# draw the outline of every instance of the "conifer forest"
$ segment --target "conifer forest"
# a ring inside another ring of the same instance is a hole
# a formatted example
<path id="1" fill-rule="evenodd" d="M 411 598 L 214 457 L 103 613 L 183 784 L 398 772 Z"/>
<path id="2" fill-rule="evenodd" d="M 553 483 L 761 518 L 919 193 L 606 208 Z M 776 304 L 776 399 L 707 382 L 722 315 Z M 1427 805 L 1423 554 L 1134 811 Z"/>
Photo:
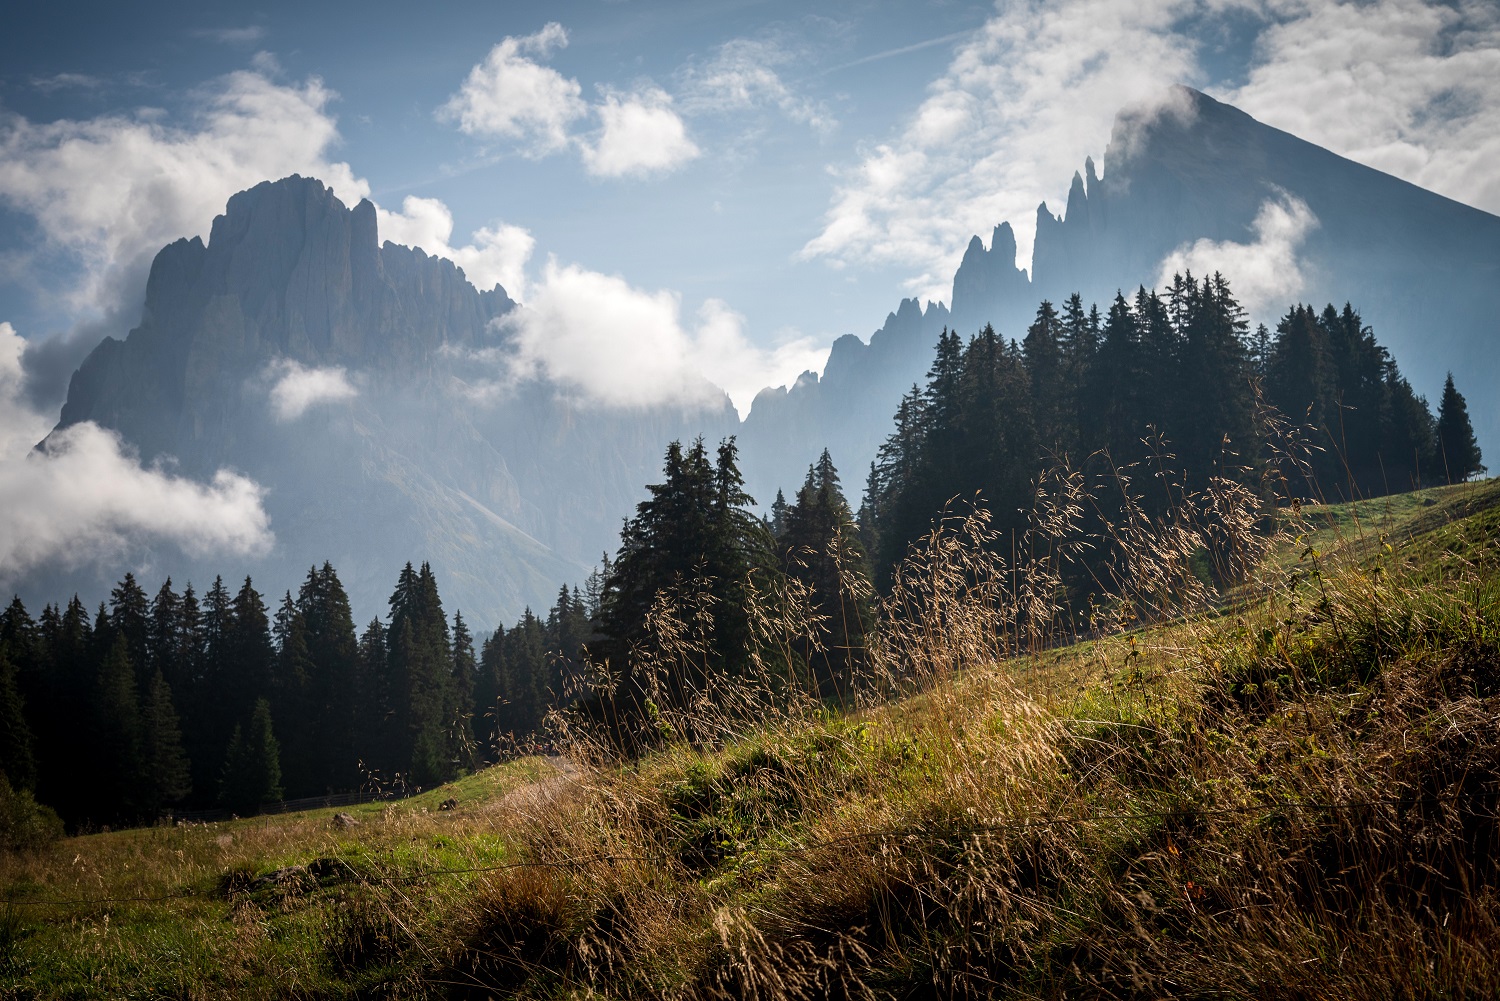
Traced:
<path id="1" fill-rule="evenodd" d="M 280 801 L 362 790 L 377 794 L 428 788 L 485 764 L 552 746 L 567 716 L 607 724 L 639 746 L 643 721 L 743 672 L 762 640 L 746 590 L 794 590 L 822 626 L 823 638 L 789 651 L 794 668 L 831 707 L 844 703 L 866 648 L 871 611 L 904 554 L 940 520 L 983 507 L 993 516 L 991 545 L 1015 545 L 1040 476 L 1060 468 L 1101 483 L 1129 484 L 1146 509 L 1164 510 L 1214 476 L 1264 491 L 1269 468 L 1261 444 L 1268 414 L 1305 436 L 1313 451 L 1289 492 L 1310 501 L 1356 499 L 1464 480 L 1485 471 L 1463 398 L 1450 374 L 1435 415 L 1354 307 L 1292 305 L 1274 328 L 1250 329 L 1225 277 L 1216 274 L 1086 307 L 1076 293 L 1059 307 L 1042 301 L 1024 334 L 942 332 L 926 380 L 904 396 L 855 509 L 829 451 L 758 511 L 744 488 L 734 439 L 669 444 L 660 476 L 621 531 L 619 547 L 586 582 L 560 582 L 555 603 L 487 636 L 473 636 L 460 610 L 446 611 L 431 567 L 408 562 L 396 577 L 387 613 L 358 629 L 336 567 L 315 564 L 296 588 L 268 599 L 252 580 L 145 584 L 129 572 L 95 610 L 65 597 L 32 613 L 16 598 L 0 616 L 0 768 L 9 784 L 57 812 L 72 831 L 143 824 L 186 811 L 222 810 L 245 816 Z M 638 669 L 662 640 L 660 605 L 665 595 L 692 596 L 691 627 L 705 638 L 704 654 L 665 682 Z M 1098 542 L 1060 583 L 1078 630 L 1109 587 L 1108 512 L 1096 510 Z"/>

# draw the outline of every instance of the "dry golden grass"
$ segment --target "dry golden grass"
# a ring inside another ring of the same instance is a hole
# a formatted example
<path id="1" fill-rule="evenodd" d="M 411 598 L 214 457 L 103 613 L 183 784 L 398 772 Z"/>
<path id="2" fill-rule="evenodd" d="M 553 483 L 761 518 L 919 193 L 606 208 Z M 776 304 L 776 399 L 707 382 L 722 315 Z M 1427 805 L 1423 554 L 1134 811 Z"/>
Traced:
<path id="1" fill-rule="evenodd" d="M 755 615 L 762 651 L 746 676 L 689 693 L 673 687 L 706 655 L 701 610 L 688 593 L 659 605 L 645 684 L 681 694 L 642 723 L 656 749 L 633 758 L 577 720 L 560 720 L 573 742 L 566 763 L 517 762 L 401 805 L 357 809 L 362 825 L 339 832 L 325 814 L 74 838 L 43 854 L 0 859 L 0 880 L 16 900 L 169 896 L 164 900 L 11 908 L 0 930 L 0 984 L 8 996 L 653 997 L 1476 997 L 1500 994 L 1497 815 L 1500 801 L 1500 490 L 1495 483 L 1426 494 L 1372 527 L 1369 511 L 1318 526 L 1306 509 L 1263 536 L 1260 499 L 1222 480 L 1155 517 L 1115 481 L 1112 600 L 1080 619 L 1060 600 L 1094 491 L 1065 470 L 1040 484 L 1033 528 L 1015 547 L 997 545 L 982 511 L 952 522 L 918 551 L 881 608 L 873 659 L 850 687 L 847 711 L 830 711 L 789 666 L 790 651 L 822 634 L 795 591 L 761 594 Z M 276 886 L 252 881 L 297 863 L 308 870 Z"/>

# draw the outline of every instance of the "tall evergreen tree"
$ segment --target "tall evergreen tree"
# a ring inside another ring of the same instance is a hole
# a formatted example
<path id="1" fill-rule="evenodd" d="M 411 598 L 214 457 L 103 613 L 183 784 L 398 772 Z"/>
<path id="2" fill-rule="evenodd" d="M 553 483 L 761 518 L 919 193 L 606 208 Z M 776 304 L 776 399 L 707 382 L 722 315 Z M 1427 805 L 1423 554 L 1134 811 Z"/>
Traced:
<path id="1" fill-rule="evenodd" d="M 385 629 L 379 618 L 374 618 L 360 636 L 357 665 L 358 681 L 353 692 L 356 711 L 354 734 L 357 762 L 362 771 L 386 773 L 396 768 L 393 752 L 392 726 L 395 714 L 390 693 Z"/>
<path id="2" fill-rule="evenodd" d="M 138 819 L 143 811 L 141 777 L 144 771 L 143 727 L 134 671 L 128 651 L 128 639 L 118 632 L 99 666 L 95 686 L 93 728 L 90 741 L 97 765 L 90 774 L 77 776 L 81 784 L 91 787 L 89 818 L 101 823 L 113 823 Z"/>
<path id="3" fill-rule="evenodd" d="M 1465 398 L 1456 390 L 1451 372 L 1446 377 L 1440 404 L 1436 429 L 1439 455 L 1444 465 L 1445 476 L 1449 482 L 1462 482 L 1477 474 L 1485 472 L 1481 452 L 1469 418 Z"/>
<path id="4" fill-rule="evenodd" d="M 142 708 L 142 742 L 140 788 L 141 811 L 145 820 L 160 817 L 166 806 L 182 801 L 192 792 L 190 765 L 184 751 L 178 717 L 172 702 L 171 692 L 161 670 L 156 668 Z"/>
<path id="5" fill-rule="evenodd" d="M 6 777 L 14 788 L 31 790 L 35 788 L 37 775 L 31 729 L 27 721 L 27 715 L 19 687 L 16 682 L 16 669 L 7 657 L 7 645 L 0 642 L 0 773 Z"/>
<path id="6" fill-rule="evenodd" d="M 151 675 L 151 625 L 150 602 L 132 573 L 127 572 L 121 582 L 110 593 L 110 625 L 115 635 L 123 636 L 126 642 L 126 651 L 136 669 L 138 689 L 143 691 L 149 683 Z"/>
<path id="7" fill-rule="evenodd" d="M 1030 383 L 1031 409 L 1035 431 L 1041 449 L 1045 454 L 1060 455 L 1075 449 L 1077 434 L 1067 389 L 1069 374 L 1064 342 L 1065 331 L 1063 322 L 1050 302 L 1043 299 L 1022 343 L 1023 359 Z"/>
<path id="8" fill-rule="evenodd" d="M 454 613 L 451 650 L 452 654 L 448 704 L 445 713 L 450 721 L 448 732 L 448 757 L 472 767 L 476 762 L 472 723 L 477 666 L 472 636 L 460 612 Z"/>
<path id="9" fill-rule="evenodd" d="M 648 486 L 649 495 L 623 530 L 619 552 L 612 565 L 601 602 L 598 638 L 589 645 L 594 662 L 606 664 L 621 682 L 615 691 L 615 719 L 634 719 L 647 698 L 646 679 L 635 671 L 637 647 L 651 639 L 644 625 L 657 597 L 685 588 L 706 588 L 711 607 L 706 656 L 701 665 L 678 664 L 656 697 L 681 702 L 701 687 L 712 673 L 737 673 L 748 660 L 751 642 L 747 607 L 750 574 L 773 565 L 772 541 L 762 522 L 746 509 L 754 502 L 744 491 L 733 438 L 723 441 L 712 463 L 701 437 L 685 452 L 679 442 L 669 444 L 664 464 L 664 482 Z"/>
<path id="10" fill-rule="evenodd" d="M 816 692 L 821 698 L 846 699 L 852 695 L 852 681 L 865 653 L 865 631 L 871 619 L 869 605 L 858 588 L 849 586 L 853 576 L 868 577 L 866 558 L 829 452 L 825 448 L 816 464 L 809 469 L 807 478 L 786 516 L 786 531 L 781 540 L 782 572 L 804 583 L 809 590 L 813 613 L 825 621 L 822 652 L 808 646 L 800 652 L 811 669 Z"/>
<path id="11" fill-rule="evenodd" d="M 419 785 L 426 786 L 448 780 L 456 771 L 449 749 L 449 731 L 459 722 L 451 717 L 453 707 L 451 657 L 447 624 L 430 565 L 425 563 L 414 573 L 408 563 L 392 596 L 388 653 L 398 726 L 398 758 L 401 770 Z"/>
<path id="12" fill-rule="evenodd" d="M 352 751 L 356 740 L 357 688 L 360 671 L 359 647 L 347 594 L 333 566 L 327 562 L 310 570 L 295 601 L 302 620 L 311 670 L 308 679 L 308 710 L 319 722 L 312 748 L 312 766 L 307 781 L 318 789 L 351 787 L 357 780 L 357 755 Z"/>
<path id="13" fill-rule="evenodd" d="M 274 734 L 269 702 L 264 698 L 257 698 L 247 725 L 236 724 L 228 745 L 220 787 L 220 801 L 224 807 L 242 815 L 254 814 L 264 804 L 279 801 L 282 797 L 279 745 Z"/>

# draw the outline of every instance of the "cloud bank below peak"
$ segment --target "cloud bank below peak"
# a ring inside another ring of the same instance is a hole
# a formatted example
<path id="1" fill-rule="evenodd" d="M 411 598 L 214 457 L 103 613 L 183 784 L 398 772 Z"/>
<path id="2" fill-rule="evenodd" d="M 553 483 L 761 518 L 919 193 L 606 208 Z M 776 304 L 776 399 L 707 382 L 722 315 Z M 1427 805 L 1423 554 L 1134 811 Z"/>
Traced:
<path id="1" fill-rule="evenodd" d="M 804 371 L 822 369 L 829 350 L 809 338 L 792 335 L 770 350 L 753 345 L 744 333 L 744 318 L 719 299 L 705 300 L 691 323 L 684 321 L 680 295 L 670 290 L 647 291 L 630 285 L 624 278 L 549 259 L 526 304 L 497 322 L 508 338 L 507 347 L 483 353 L 482 360 L 492 365 L 493 379 L 474 388 L 481 394 L 499 393 L 521 380 L 544 378 L 583 402 L 610 407 L 631 408 L 671 405 L 693 408 L 721 406 L 726 394 L 742 416 L 755 396 L 764 386 L 789 382 Z"/>
<path id="2" fill-rule="evenodd" d="M 1232 279 L 1237 297 L 1253 318 L 1267 319 L 1269 313 L 1279 310 L 1303 292 L 1305 277 L 1297 253 L 1305 238 L 1318 224 L 1317 218 L 1303 200 L 1282 192 L 1279 197 L 1263 202 L 1252 225 L 1256 240 L 1248 244 L 1202 239 L 1176 249 L 1162 261 L 1157 278 L 1157 285 L 1166 287 L 1174 274 L 1192 272 L 1203 275 L 1221 272 Z"/>
<path id="3" fill-rule="evenodd" d="M 166 541 L 196 556 L 210 553 L 261 554 L 275 542 L 263 504 L 264 490 L 248 478 L 221 469 L 207 485 L 177 476 L 160 467 L 143 467 L 115 434 L 87 421 L 52 433 L 45 450 L 33 451 L 33 445 L 47 433 L 49 421 L 29 407 L 22 394 L 21 353 L 25 343 L 9 323 L 0 323 L 0 507 L 8 513 L 0 522 L 0 583 L 10 583 L 37 566 L 52 565 L 70 568 L 116 561 L 139 543 Z"/>

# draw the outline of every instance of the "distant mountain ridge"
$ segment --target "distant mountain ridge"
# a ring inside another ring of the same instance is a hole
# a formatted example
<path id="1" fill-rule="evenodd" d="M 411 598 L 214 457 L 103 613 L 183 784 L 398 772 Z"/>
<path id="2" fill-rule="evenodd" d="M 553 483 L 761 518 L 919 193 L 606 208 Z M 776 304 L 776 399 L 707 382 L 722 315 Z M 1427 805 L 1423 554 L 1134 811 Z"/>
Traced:
<path id="1" fill-rule="evenodd" d="M 1164 258 L 1199 239 L 1246 244 L 1256 241 L 1254 221 L 1266 202 L 1290 196 L 1304 201 L 1317 220 L 1296 249 L 1306 286 L 1276 309 L 1283 314 L 1293 301 L 1352 303 L 1399 360 L 1403 371 L 1434 405 L 1446 371 L 1454 371 L 1483 445 L 1500 447 L 1500 218 L 1346 159 L 1257 120 L 1190 88 L 1176 88 L 1164 111 L 1148 116 L 1123 113 L 1115 120 L 1102 179 L 1090 159 L 1073 178 L 1064 215 L 1055 217 L 1045 203 L 1039 206 L 1031 277 L 1016 266 L 1016 237 L 1007 221 L 996 227 L 988 247 L 975 235 L 956 273 L 949 307 L 906 300 L 867 345 L 850 336 L 837 342 L 820 379 L 810 373 L 786 389 L 759 394 L 741 432 L 753 471 L 751 492 L 796 485 L 824 445 L 830 448 L 852 494 L 883 439 L 901 394 L 925 375 L 938 334 L 946 324 L 967 337 L 989 322 L 1006 338 L 1022 338 L 1043 298 L 1059 305 L 1075 291 L 1104 311 L 1117 292 L 1155 284 Z M 795 430 L 805 439 L 793 455 L 778 456 L 762 443 L 784 444 Z"/>
<path id="2" fill-rule="evenodd" d="M 580 582 L 603 551 L 616 549 L 621 521 L 656 480 L 667 441 L 738 434 L 748 490 L 765 506 L 780 486 L 790 495 L 826 446 L 855 499 L 903 392 L 924 378 L 941 328 L 972 334 L 989 321 L 1006 337 L 1022 338 L 1042 297 L 1060 304 L 1073 290 L 1104 308 L 1117 291 L 1155 283 L 1164 257 L 1198 239 L 1252 243 L 1256 215 L 1269 199 L 1301 198 L 1318 221 L 1298 246 L 1306 302 L 1353 301 L 1416 387 L 1434 400 L 1446 369 L 1455 371 L 1483 445 L 1499 448 L 1500 219 L 1336 156 L 1194 91 L 1180 89 L 1166 114 L 1117 119 L 1101 177 L 1090 160 L 1073 179 L 1064 216 L 1040 206 L 1031 275 L 1016 267 L 1016 241 L 1008 222 L 971 241 L 954 278 L 950 305 L 904 300 L 867 342 L 849 334 L 834 342 L 823 373 L 760 392 L 742 424 L 727 399 L 707 408 L 604 409 L 578 404 L 541 381 L 523 382 L 481 400 L 476 390 L 508 343 L 502 319 L 517 306 L 501 288 L 479 292 L 454 263 L 379 239 L 375 207 L 366 200 L 350 209 L 318 180 L 292 176 L 232 196 L 207 240 L 180 240 L 163 249 L 153 264 L 140 324 L 123 339 L 104 340 L 75 372 L 58 427 L 89 420 L 118 431 L 146 462 L 167 461 L 200 480 L 227 466 L 264 485 L 277 546 L 266 558 L 188 558 L 166 549 L 128 553 L 128 564 L 151 583 L 167 575 L 204 589 L 215 574 L 252 575 L 264 590 L 295 588 L 310 564 L 333 561 L 361 618 L 381 611 L 406 560 L 431 560 L 446 603 L 481 629 L 516 620 L 523 607 L 546 608 L 562 584 Z M 271 410 L 271 384 L 288 364 L 343 370 L 355 396 L 280 421 Z M 106 594 L 109 582 L 86 570 L 32 574 L 20 590 L 27 603 Z"/>
<path id="3" fill-rule="evenodd" d="M 293 176 L 238 193 L 214 222 L 208 242 L 181 239 L 160 251 L 152 267 L 141 322 L 124 340 L 105 339 L 74 374 L 58 427 L 90 420 L 117 431 L 149 462 L 169 457 L 187 474 L 204 479 L 223 466 L 242 471 L 264 486 L 277 547 L 265 559 L 181 559 L 164 551 L 142 555 L 158 572 L 204 588 L 216 573 L 253 575 L 262 588 L 294 588 L 311 563 L 334 562 L 360 615 L 382 612 L 403 562 L 431 560 L 446 603 L 482 629 L 517 618 L 527 604 L 544 609 L 561 584 L 581 581 L 603 550 L 616 547 L 619 524 L 657 471 L 668 439 L 732 434 L 738 421 L 728 400 L 700 412 L 664 407 L 620 413 L 589 409 L 561 400 L 549 385 L 521 383 L 495 399 L 477 400 L 474 384 L 496 373 L 474 359 L 477 352 L 504 347 L 506 335 L 495 322 L 517 307 L 502 288 L 479 292 L 453 262 L 388 242 L 379 244 L 375 206 L 366 200 L 349 209 L 318 180 Z M 287 363 L 319 369 L 343 368 L 356 396 L 277 421 L 268 398 L 273 380 Z M 51 600 L 67 597 L 73 584 L 94 593 L 89 570 L 28 582 L 27 590 Z"/>

